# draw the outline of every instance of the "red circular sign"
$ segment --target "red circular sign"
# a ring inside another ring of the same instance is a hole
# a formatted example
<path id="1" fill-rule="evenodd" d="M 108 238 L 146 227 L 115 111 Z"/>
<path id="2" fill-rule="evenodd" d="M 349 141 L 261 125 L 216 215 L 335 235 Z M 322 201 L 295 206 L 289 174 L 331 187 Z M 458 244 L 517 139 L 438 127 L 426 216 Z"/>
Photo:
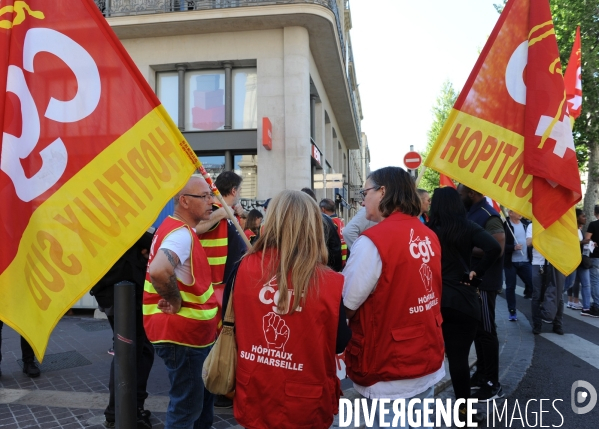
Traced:
<path id="1" fill-rule="evenodd" d="M 416 169 L 420 166 L 422 162 L 422 158 L 420 154 L 414 151 L 410 151 L 412 152 L 409 152 L 405 155 L 403 160 L 405 165 L 408 169 Z"/>

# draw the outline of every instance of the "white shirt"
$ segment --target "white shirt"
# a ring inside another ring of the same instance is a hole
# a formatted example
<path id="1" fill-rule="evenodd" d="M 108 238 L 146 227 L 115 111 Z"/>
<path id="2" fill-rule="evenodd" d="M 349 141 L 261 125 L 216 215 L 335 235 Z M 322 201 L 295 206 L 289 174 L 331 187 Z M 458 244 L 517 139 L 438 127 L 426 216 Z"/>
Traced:
<path id="1" fill-rule="evenodd" d="M 532 255 L 532 265 L 544 265 L 545 261 L 545 259 L 533 246 Z M 532 233 L 533 227 L 532 222 L 527 229 L 526 234 L 526 238 L 532 238 Z"/>
<path id="2" fill-rule="evenodd" d="M 382 272 L 382 262 L 378 250 L 372 241 L 367 236 L 359 236 L 353 244 L 350 257 L 343 271 L 345 278 L 342 296 L 345 307 L 351 310 L 357 310 L 375 289 Z M 444 363 L 436 372 L 419 378 L 378 382 L 371 386 L 365 387 L 354 383 L 354 387 L 358 393 L 367 398 L 375 398 L 406 399 L 414 397 L 439 382 L 445 375 Z"/>
<path id="3" fill-rule="evenodd" d="M 191 270 L 190 257 L 191 252 L 192 238 L 188 229 L 186 228 L 181 228 L 166 236 L 159 249 L 167 249 L 175 253 L 181 262 L 175 269 L 175 274 L 178 280 L 187 285 L 193 284 L 193 278 Z"/>

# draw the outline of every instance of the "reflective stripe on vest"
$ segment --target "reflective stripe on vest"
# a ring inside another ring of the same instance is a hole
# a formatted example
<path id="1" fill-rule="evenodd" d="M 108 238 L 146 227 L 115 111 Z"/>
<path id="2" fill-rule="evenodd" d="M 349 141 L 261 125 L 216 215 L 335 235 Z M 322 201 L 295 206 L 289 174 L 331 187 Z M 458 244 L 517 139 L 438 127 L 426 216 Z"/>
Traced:
<path id="1" fill-rule="evenodd" d="M 214 247 L 227 246 L 228 244 L 228 238 L 221 238 L 219 239 L 200 239 L 200 241 L 205 250 L 208 248 Z"/>
<path id="2" fill-rule="evenodd" d="M 180 291 L 181 296 L 183 302 L 188 302 L 194 304 L 205 304 L 212 295 L 213 295 L 214 291 L 212 283 L 209 288 L 205 293 L 200 296 L 195 295 L 191 293 Z M 144 291 L 150 294 L 158 294 L 151 282 L 146 280 L 144 286 Z"/>
<path id="3" fill-rule="evenodd" d="M 224 281 L 225 264 L 227 260 L 228 246 L 228 223 L 227 219 L 222 219 L 214 228 L 198 236 L 206 254 L 211 270 L 211 279 L 213 284 L 218 284 Z"/>
<path id="4" fill-rule="evenodd" d="M 178 314 L 168 314 L 161 311 L 158 307 L 158 302 L 162 299 L 151 282 L 148 271 L 144 282 L 143 313 L 144 326 L 148 339 L 153 343 L 171 343 L 200 348 L 213 344 L 216 337 L 218 306 L 215 291 L 210 280 L 210 269 L 205 252 L 193 230 L 181 221 L 172 217 L 167 217 L 156 232 L 151 249 L 148 263 L 151 264 L 164 239 L 172 233 L 183 228 L 187 229 L 191 237 L 190 261 L 193 284 L 186 284 L 177 279 L 177 286 L 181 294 L 182 306 Z"/>
<path id="5" fill-rule="evenodd" d="M 176 315 L 190 319 L 199 320 L 209 320 L 213 319 L 216 315 L 218 311 L 218 307 L 214 308 L 210 310 L 199 310 L 194 308 L 188 307 L 182 307 Z M 144 316 L 163 313 L 158 307 L 157 304 L 147 304 L 143 306 L 143 314 Z"/>

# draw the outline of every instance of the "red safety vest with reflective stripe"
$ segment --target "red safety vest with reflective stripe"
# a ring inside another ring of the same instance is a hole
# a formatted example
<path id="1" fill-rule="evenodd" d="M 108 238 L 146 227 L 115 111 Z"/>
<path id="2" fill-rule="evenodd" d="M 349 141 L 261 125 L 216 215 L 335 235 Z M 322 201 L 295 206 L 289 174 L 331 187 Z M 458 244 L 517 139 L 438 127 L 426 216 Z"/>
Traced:
<path id="1" fill-rule="evenodd" d="M 326 267 L 322 267 L 319 288 L 308 292 L 306 303 L 291 314 L 277 314 L 278 286 L 275 278 L 270 279 L 262 271 L 262 252 L 245 257 L 238 270 L 233 293 L 233 303 L 235 312 L 238 353 L 234 407 L 234 416 L 241 426 L 254 429 L 289 428 L 329 428 L 337 411 L 340 394 L 340 384 L 336 372 L 335 347 L 343 281 L 343 276 Z M 292 304 L 294 299 L 291 288 L 288 294 Z M 270 258 L 267 254 L 263 263 L 268 266 Z"/>
<path id="2" fill-rule="evenodd" d="M 226 218 L 221 220 L 211 229 L 204 233 L 199 235 L 199 238 L 208 258 L 212 273 L 212 283 L 215 285 L 223 283 L 224 279 L 225 264 L 226 264 L 228 249 L 228 222 Z M 223 206 L 217 204 L 212 204 L 215 210 Z"/>
<path id="3" fill-rule="evenodd" d="M 177 279 L 178 287 L 180 291 L 183 305 L 177 314 L 165 314 L 156 307 L 161 298 L 152 285 L 148 270 L 145 283 L 143 299 L 143 316 L 144 326 L 148 339 L 153 343 L 174 343 L 194 347 L 204 347 L 214 343 L 216 335 L 218 305 L 210 279 L 210 268 L 204 251 L 194 231 L 183 222 L 172 217 L 167 217 L 156 232 L 153 241 L 148 263 L 149 267 L 162 243 L 167 236 L 173 232 L 182 228 L 187 228 L 192 238 L 192 246 L 190 255 L 193 284 L 187 285 Z"/>
<path id="4" fill-rule="evenodd" d="M 376 246 L 382 261 L 382 272 L 375 289 L 350 320 L 352 336 L 345 353 L 347 373 L 350 379 L 361 386 L 370 386 L 378 382 L 418 378 L 437 371 L 444 362 L 444 345 L 442 332 L 441 299 L 442 284 L 441 269 L 441 249 L 437 236 L 417 218 L 396 212 L 378 224 L 363 232 Z"/>
<path id="5" fill-rule="evenodd" d="M 342 266 L 345 266 L 347 258 L 348 251 L 346 242 L 345 242 L 343 237 L 344 221 L 335 214 L 330 216 L 337 228 L 337 231 L 341 241 L 342 261 Z"/>

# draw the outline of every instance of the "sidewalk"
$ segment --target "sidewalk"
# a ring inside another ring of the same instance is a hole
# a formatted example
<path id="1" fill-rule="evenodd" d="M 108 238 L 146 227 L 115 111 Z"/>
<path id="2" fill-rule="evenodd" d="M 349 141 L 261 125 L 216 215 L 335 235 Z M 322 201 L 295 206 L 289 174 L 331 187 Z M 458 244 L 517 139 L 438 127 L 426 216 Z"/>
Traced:
<path id="1" fill-rule="evenodd" d="M 106 352 L 112 345 L 112 334 L 108 321 L 93 319 L 89 313 L 75 316 L 65 316 L 58 324 L 51 337 L 43 364 L 41 377 L 32 380 L 22 373 L 21 363 L 20 337 L 6 325 L 3 330 L 2 357 L 0 385 L 0 427 L 8 429 L 15 428 L 60 428 L 71 429 L 80 428 L 103 429 L 103 411 L 108 401 L 108 375 L 112 356 Z M 508 322 L 508 313 L 504 298 L 498 298 L 496 317 L 500 342 L 500 379 L 506 397 L 514 390 L 530 364 L 534 345 L 534 339 L 528 322 L 520 313 L 518 322 Z M 156 356 L 148 384 L 149 397 L 145 405 L 152 413 L 151 419 L 154 429 L 162 429 L 168 398 L 169 381 L 162 360 Z M 239 428 L 233 417 L 232 409 L 215 409 L 214 429 Z M 442 397 L 453 397 L 449 374 L 436 387 L 436 393 Z M 346 397 L 355 397 L 356 393 L 348 379 L 342 383 Z M 472 365 L 475 356 L 471 353 Z"/>

